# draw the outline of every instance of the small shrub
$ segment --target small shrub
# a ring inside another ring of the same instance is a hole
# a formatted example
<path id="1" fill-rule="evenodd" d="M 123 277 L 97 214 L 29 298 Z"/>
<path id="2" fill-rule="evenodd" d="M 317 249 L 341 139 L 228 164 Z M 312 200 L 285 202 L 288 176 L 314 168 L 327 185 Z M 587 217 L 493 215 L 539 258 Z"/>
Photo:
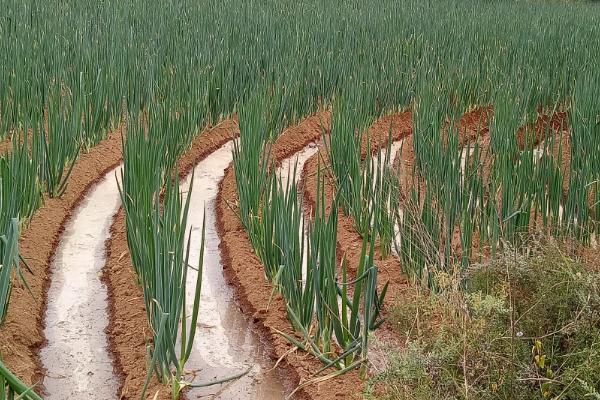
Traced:
<path id="1" fill-rule="evenodd" d="M 596 399 L 600 390 L 600 274 L 576 262 L 554 247 L 547 245 L 526 251 L 511 249 L 494 261 L 468 269 L 461 280 L 462 290 L 449 289 L 436 294 L 420 294 L 404 300 L 393 310 L 391 319 L 396 329 L 407 337 L 407 348 L 395 349 L 390 357 L 387 370 L 369 381 L 366 397 L 388 399 Z"/>

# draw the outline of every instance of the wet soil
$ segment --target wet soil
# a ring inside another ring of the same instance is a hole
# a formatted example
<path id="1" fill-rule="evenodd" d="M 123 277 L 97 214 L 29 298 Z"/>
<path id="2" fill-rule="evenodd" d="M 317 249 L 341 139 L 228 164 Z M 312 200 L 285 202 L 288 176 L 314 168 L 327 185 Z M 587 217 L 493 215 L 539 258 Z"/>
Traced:
<path id="1" fill-rule="evenodd" d="M 38 211 L 21 236 L 21 250 L 35 273 L 28 281 L 34 295 L 30 296 L 21 283 L 16 282 L 6 323 L 0 331 L 0 350 L 7 365 L 29 384 L 42 380 L 43 372 L 39 357 L 39 349 L 44 344 L 42 316 L 45 308 L 51 261 L 57 251 L 59 238 L 72 212 L 95 182 L 121 161 L 121 131 L 117 131 L 77 161 L 66 193 L 59 199 L 44 198 L 44 207 Z M 247 236 L 234 211 L 237 199 L 234 174 L 231 166 L 226 169 L 216 200 L 216 224 L 221 242 L 220 247 L 226 279 L 233 289 L 233 294 L 244 314 L 250 317 L 272 362 L 284 356 L 276 373 L 288 392 L 312 376 L 322 365 L 312 357 L 297 351 L 275 331 L 291 332 L 282 299 L 278 295 L 269 303 L 272 287 L 264 276 L 263 267 L 254 253 Z M 137 399 L 146 374 L 146 343 L 152 337 L 147 323 L 142 294 L 129 259 L 122 210 L 119 210 L 110 230 L 112 236 L 107 242 L 107 263 L 103 271 L 103 279 L 109 290 L 109 345 L 120 381 L 118 399 Z M 323 111 L 285 130 L 273 147 L 272 156 L 278 164 L 330 131 L 331 112 Z M 412 147 L 412 118 L 409 111 L 381 118 L 370 129 L 371 148 L 373 152 L 387 144 L 391 125 L 393 141 L 405 140 L 395 159 L 395 163 L 404 163 L 407 171 L 414 162 Z M 240 134 L 235 120 L 228 120 L 198 136 L 191 148 L 179 161 L 180 176 L 185 176 L 195 165 L 228 141 Z M 340 377 L 307 387 L 298 392 L 296 398 L 329 399 L 346 399 L 360 396 L 362 383 L 354 371 Z M 381 282 L 390 281 L 388 305 L 407 295 L 408 283 L 401 273 L 399 261 L 391 255 L 384 259 L 378 251 L 377 257 Z M 350 268 L 356 268 L 361 240 L 350 217 L 340 214 L 338 253 L 349 260 Z M 304 189 L 305 206 L 308 213 L 313 208 L 319 160 L 324 174 L 328 174 L 326 153 L 321 150 L 307 161 L 303 169 L 301 185 Z M 163 387 L 154 377 L 149 392 L 150 399 L 159 390 L 158 399 L 170 399 L 170 388 Z M 378 336 L 393 344 L 400 340 L 385 323 Z M 333 192 L 331 181 L 325 189 L 329 205 Z M 464 132 L 465 143 L 474 140 L 471 129 Z M 478 122 L 482 120 L 481 115 L 472 114 L 469 118 Z M 363 145 L 363 157 L 366 150 L 366 141 Z"/>
<path id="2" fill-rule="evenodd" d="M 412 115 L 410 110 L 380 118 L 368 129 L 362 148 L 363 157 L 366 156 L 366 139 L 370 138 L 372 152 L 376 152 L 385 147 L 389 143 L 391 125 L 391 139 L 393 143 L 403 140 L 405 144 L 412 134 Z M 327 169 L 328 158 L 324 149 L 320 148 L 319 152 L 308 160 L 304 167 L 301 185 L 304 191 L 305 211 L 312 212 L 316 203 L 317 171 L 320 165 L 322 170 L 322 174 L 326 174 L 325 196 L 327 209 L 329 211 L 334 192 L 332 178 Z M 340 211 L 338 223 L 338 256 L 341 260 L 344 256 L 349 262 L 349 271 L 352 275 L 356 271 L 361 250 L 362 238 L 355 229 L 353 219 Z M 399 260 L 391 254 L 384 258 L 378 247 L 375 254 L 380 275 L 379 284 L 383 285 L 387 281 L 391 282 L 388 292 L 388 301 L 392 301 L 405 290 L 407 282 L 401 271 Z"/>
<path id="3" fill-rule="evenodd" d="M 414 165 L 412 112 L 407 111 L 381 118 L 371 126 L 366 137 L 371 139 L 371 148 L 373 153 L 385 148 L 389 141 L 390 133 L 390 121 L 393 121 L 391 133 L 392 149 L 397 149 L 397 154 L 390 157 L 394 162 L 396 170 L 402 168 L 401 178 L 406 180 L 405 187 L 409 186 L 407 182 L 412 182 L 410 174 Z M 396 304 L 407 296 L 412 295 L 407 278 L 403 275 L 399 259 L 393 253 L 383 257 L 377 244 L 375 255 L 379 273 L 379 290 L 389 281 L 386 304 Z M 308 212 L 314 208 L 317 183 L 317 171 L 320 165 L 322 172 L 327 177 L 325 188 L 326 206 L 330 206 L 334 191 L 332 178 L 327 168 L 327 153 L 321 148 L 318 154 L 309 159 L 304 168 L 302 185 L 304 190 L 305 208 Z M 362 238 L 355 229 L 353 219 L 339 211 L 337 247 L 340 260 L 345 257 L 348 262 L 349 271 L 351 275 L 355 275 L 360 257 Z M 486 129 L 480 125 L 481 121 L 487 121 L 487 109 L 476 108 L 462 117 L 459 124 L 460 143 L 466 143 L 485 133 Z M 401 346 L 404 339 L 386 322 L 376 333 L 378 342 L 384 343 L 388 346 Z M 363 158 L 367 146 L 363 142 Z M 386 317 L 388 310 L 384 309 L 382 315 Z"/>

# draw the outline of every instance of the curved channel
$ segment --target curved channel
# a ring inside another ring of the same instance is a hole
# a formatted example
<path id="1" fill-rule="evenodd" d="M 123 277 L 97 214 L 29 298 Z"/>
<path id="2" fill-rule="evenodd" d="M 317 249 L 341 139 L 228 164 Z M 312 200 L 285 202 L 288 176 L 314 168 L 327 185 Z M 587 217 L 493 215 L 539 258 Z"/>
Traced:
<path id="1" fill-rule="evenodd" d="M 103 399 L 116 399 L 117 379 L 113 371 L 113 364 L 108 352 L 105 330 L 108 324 L 107 309 L 107 291 L 99 275 L 106 261 L 106 241 L 109 235 L 109 227 L 120 205 L 120 199 L 115 174 L 120 167 L 107 174 L 87 195 L 72 215 L 63 233 L 52 263 L 53 273 L 49 290 L 44 332 L 48 343 L 41 351 L 41 359 L 46 372 L 44 383 L 48 399 L 86 398 Z"/>
<path id="2" fill-rule="evenodd" d="M 217 231 L 215 205 L 219 183 L 223 178 L 225 170 L 231 162 L 233 142 L 230 141 L 198 164 L 194 169 L 194 179 L 188 219 L 188 233 L 191 229 L 190 265 L 196 267 L 199 261 L 203 219 L 206 215 L 204 264 L 199 318 L 192 353 L 187 364 L 188 379 L 196 383 L 204 383 L 232 376 L 249 369 L 249 373 L 239 379 L 222 384 L 201 388 L 190 388 L 186 394 L 188 399 L 204 398 L 202 399 L 283 399 L 285 390 L 272 369 L 273 365 L 257 336 L 235 302 L 233 292 L 225 280 L 219 247 L 220 241 Z M 186 306 L 191 310 L 194 297 L 194 287 L 197 277 L 197 271 L 189 269 L 187 281 Z M 182 189 L 188 191 L 191 179 L 191 173 L 182 184 Z"/>

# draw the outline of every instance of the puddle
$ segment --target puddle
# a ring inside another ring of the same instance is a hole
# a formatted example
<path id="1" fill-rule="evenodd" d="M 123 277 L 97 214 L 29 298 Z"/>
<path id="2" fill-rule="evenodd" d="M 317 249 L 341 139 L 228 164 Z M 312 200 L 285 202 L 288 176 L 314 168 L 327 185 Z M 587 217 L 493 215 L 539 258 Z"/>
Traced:
<path id="1" fill-rule="evenodd" d="M 52 264 L 53 274 L 48 296 L 48 305 L 45 317 L 45 335 L 48 344 L 41 351 L 41 360 L 47 372 L 44 381 L 48 399 L 86 398 L 103 399 L 115 399 L 117 395 L 118 381 L 113 372 L 113 365 L 107 350 L 107 340 L 104 331 L 108 323 L 107 292 L 100 279 L 100 272 L 106 261 L 105 241 L 109 236 L 109 230 L 112 218 L 117 212 L 120 202 L 115 176 L 119 167 L 107 174 L 88 194 L 71 217 L 63 233 Z"/>
<path id="2" fill-rule="evenodd" d="M 216 228 L 215 201 L 217 195 L 219 182 L 223 178 L 226 167 L 231 163 L 233 142 L 229 142 L 197 165 L 195 171 L 188 221 L 188 227 L 191 231 L 190 265 L 198 266 L 204 211 L 206 209 L 205 253 L 199 319 L 197 325 L 196 337 L 191 355 L 186 366 L 187 379 L 192 379 L 196 383 L 203 383 L 228 377 L 250 369 L 249 373 L 242 378 L 226 383 L 203 388 L 190 388 L 185 395 L 189 399 L 275 399 L 279 400 L 284 398 L 284 389 L 275 371 L 269 371 L 274 364 L 265 352 L 262 345 L 234 300 L 233 291 L 227 284 L 223 275 L 219 245 L 220 241 Z M 194 296 L 193 289 L 198 274 L 195 270 L 189 269 L 186 307 L 191 310 Z M 188 190 L 191 178 L 191 173 L 182 185 L 182 190 Z"/>

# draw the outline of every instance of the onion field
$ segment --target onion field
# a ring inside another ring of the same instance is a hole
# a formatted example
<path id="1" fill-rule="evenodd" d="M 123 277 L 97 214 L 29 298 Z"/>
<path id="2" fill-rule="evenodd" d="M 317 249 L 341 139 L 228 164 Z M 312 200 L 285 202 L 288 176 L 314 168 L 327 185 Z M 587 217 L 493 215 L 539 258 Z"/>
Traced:
<path id="1" fill-rule="evenodd" d="M 592 1 L 530 0 L 383 0 L 375 3 L 352 0 L 164 0 L 151 4 L 142 1 L 4 0 L 0 16 L 0 399 L 398 399 L 402 400 L 457 399 L 600 399 L 600 3 Z"/>

